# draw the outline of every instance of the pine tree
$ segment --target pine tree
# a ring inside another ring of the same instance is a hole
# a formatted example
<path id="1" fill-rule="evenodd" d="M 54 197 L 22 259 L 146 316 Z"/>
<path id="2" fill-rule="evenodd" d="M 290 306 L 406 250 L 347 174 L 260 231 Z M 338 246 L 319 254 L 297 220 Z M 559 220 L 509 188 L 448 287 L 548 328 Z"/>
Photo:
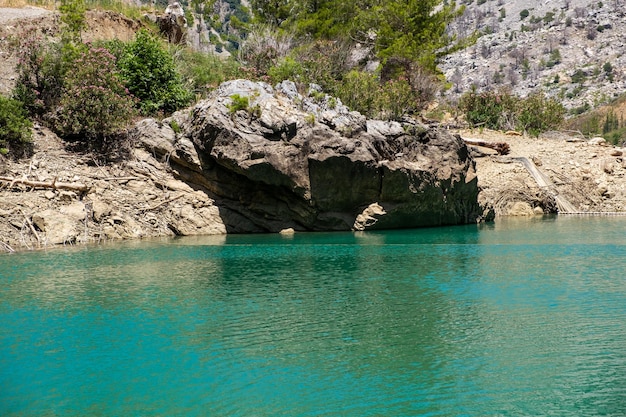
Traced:
<path id="1" fill-rule="evenodd" d="M 371 7 L 363 10 L 360 15 L 361 33 L 375 33 L 375 44 L 378 56 L 384 61 L 391 59 L 398 59 L 416 62 L 423 68 L 435 72 L 437 59 L 448 52 L 454 43 L 455 39 L 446 33 L 447 25 L 464 11 L 463 7 L 457 9 L 456 3 L 452 2 L 443 5 L 441 0 L 379 0 L 372 2 Z"/>

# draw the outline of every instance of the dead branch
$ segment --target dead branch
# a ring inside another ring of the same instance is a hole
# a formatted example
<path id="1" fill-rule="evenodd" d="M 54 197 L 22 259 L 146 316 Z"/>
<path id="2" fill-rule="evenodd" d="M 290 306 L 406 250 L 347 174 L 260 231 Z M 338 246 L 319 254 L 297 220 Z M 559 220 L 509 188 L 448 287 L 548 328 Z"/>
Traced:
<path id="1" fill-rule="evenodd" d="M 507 143 L 503 142 L 493 142 L 495 143 L 487 142 L 482 140 L 476 139 L 463 138 L 466 144 L 484 147 L 496 150 L 499 155 L 506 155 L 510 153 L 510 147 Z"/>
<path id="2" fill-rule="evenodd" d="M 20 210 L 20 212 L 23 216 L 26 223 L 29 227 L 29 228 L 34 235 L 37 241 L 39 248 L 41 245 L 41 240 L 33 224 L 29 218 L 24 212 Z"/>
<path id="3" fill-rule="evenodd" d="M 99 180 L 104 181 L 126 181 L 135 180 L 140 181 L 144 179 L 145 178 L 134 176 L 128 176 L 126 177 L 115 177 L 99 178 Z"/>
<path id="4" fill-rule="evenodd" d="M 16 184 L 21 184 L 32 187 L 37 188 L 41 188 L 62 189 L 81 192 L 85 192 L 89 191 L 90 187 L 84 184 L 76 183 L 72 183 L 56 182 L 56 178 L 49 182 L 35 181 L 27 180 L 26 178 L 22 178 L 0 177 L 0 182 L 5 182 L 10 184 L 8 188 L 12 188 Z"/>
<path id="5" fill-rule="evenodd" d="M 15 252 L 15 248 L 14 250 L 8 243 L 0 241 L 0 245 L 3 247 L 6 252 L 13 253 Z"/>
<path id="6" fill-rule="evenodd" d="M 177 200 L 183 197 L 184 195 L 185 194 L 181 194 L 177 196 L 161 202 L 153 206 L 143 210 L 144 211 L 153 211 L 162 206 L 169 203 Z"/>

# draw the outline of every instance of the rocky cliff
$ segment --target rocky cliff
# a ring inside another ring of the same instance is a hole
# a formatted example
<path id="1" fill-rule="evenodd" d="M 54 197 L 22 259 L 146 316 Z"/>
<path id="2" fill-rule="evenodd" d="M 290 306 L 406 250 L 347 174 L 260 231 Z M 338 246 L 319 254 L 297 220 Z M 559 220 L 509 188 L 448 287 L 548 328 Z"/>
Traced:
<path id="1" fill-rule="evenodd" d="M 45 128 L 36 125 L 34 132 L 35 154 L 28 160 L 16 162 L 0 157 L 0 250 L 12 251 L 24 248 L 39 248 L 57 244 L 75 244 L 120 239 L 183 235 L 293 231 L 360 230 L 462 224 L 482 220 L 483 209 L 478 202 L 479 190 L 474 161 L 461 137 L 413 121 L 391 122 L 369 120 L 314 88 L 305 95 L 299 94 L 293 83 L 285 82 L 275 88 L 263 83 L 238 80 L 223 84 L 212 97 L 165 120 L 144 119 L 131 130 L 132 144 L 125 159 L 104 165 L 93 155 L 68 151 L 62 141 Z"/>
<path id="2" fill-rule="evenodd" d="M 623 70 L 626 60 L 626 43 L 623 35 L 626 28 L 626 3 L 622 0 L 601 1 L 581 0 L 532 0 L 526 1 L 508 0 L 468 1 L 457 2 L 466 6 L 465 13 L 451 25 L 450 30 L 455 36 L 464 37 L 474 32 L 482 34 L 475 45 L 445 57 L 439 66 L 453 86 L 446 94 L 449 98 L 454 99 L 474 87 L 480 91 L 487 90 L 507 89 L 520 96 L 526 96 L 532 92 L 541 91 L 557 99 L 567 108 L 577 113 L 609 102 L 623 93 L 626 88 L 626 74 Z"/>
<path id="3" fill-rule="evenodd" d="M 222 85 L 210 99 L 201 102 L 189 111 L 181 112 L 161 122 L 149 118 L 138 124 L 134 135 L 148 150 L 168 160 L 176 175 L 195 188 L 204 191 L 214 199 L 220 208 L 227 232 L 275 232 L 290 228 L 297 230 L 356 230 L 447 225 L 476 222 L 484 212 L 477 202 L 478 189 L 473 160 L 460 137 L 414 122 L 388 122 L 368 120 L 358 113 L 351 112 L 337 100 L 313 89 L 305 95 L 299 94 L 293 83 L 284 82 L 275 89 L 264 83 L 236 80 Z"/>

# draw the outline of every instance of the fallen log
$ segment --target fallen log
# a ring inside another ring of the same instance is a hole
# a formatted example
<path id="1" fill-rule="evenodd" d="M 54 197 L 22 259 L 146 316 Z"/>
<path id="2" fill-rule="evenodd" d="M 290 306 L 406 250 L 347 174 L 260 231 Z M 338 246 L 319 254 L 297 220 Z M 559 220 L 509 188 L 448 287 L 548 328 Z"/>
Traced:
<path id="1" fill-rule="evenodd" d="M 510 153 L 510 147 L 507 143 L 503 142 L 487 142 L 479 139 L 475 139 L 463 138 L 466 144 L 471 145 L 485 147 L 496 150 L 499 155 L 506 155 Z"/>
<path id="2" fill-rule="evenodd" d="M 72 183 L 56 182 L 56 178 L 50 182 L 36 181 L 28 180 L 24 178 L 0 177 L 0 182 L 4 182 L 9 183 L 9 187 L 13 187 L 13 185 L 18 184 L 22 184 L 30 187 L 39 188 L 61 189 L 81 192 L 85 192 L 89 191 L 90 187 L 84 184 L 78 183 Z"/>

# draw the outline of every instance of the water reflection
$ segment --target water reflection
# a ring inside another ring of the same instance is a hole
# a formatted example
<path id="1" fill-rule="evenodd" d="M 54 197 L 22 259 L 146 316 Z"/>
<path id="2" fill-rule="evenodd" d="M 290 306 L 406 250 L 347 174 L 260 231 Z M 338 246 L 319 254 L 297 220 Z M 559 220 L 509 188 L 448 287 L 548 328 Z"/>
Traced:
<path id="1" fill-rule="evenodd" d="M 626 286 L 622 277 L 625 241 L 615 229 L 624 223 L 609 222 L 607 230 L 596 237 L 588 224 L 548 221 L 406 231 L 365 233 L 198 237 L 106 247 L 0 257 L 0 381 L 0 414 L 38 415 L 54 406 L 60 415 L 77 409 L 83 414 L 120 415 L 124 414 L 245 416 L 250 415 L 433 415 L 618 415 L 624 411 L 626 379 Z"/>

